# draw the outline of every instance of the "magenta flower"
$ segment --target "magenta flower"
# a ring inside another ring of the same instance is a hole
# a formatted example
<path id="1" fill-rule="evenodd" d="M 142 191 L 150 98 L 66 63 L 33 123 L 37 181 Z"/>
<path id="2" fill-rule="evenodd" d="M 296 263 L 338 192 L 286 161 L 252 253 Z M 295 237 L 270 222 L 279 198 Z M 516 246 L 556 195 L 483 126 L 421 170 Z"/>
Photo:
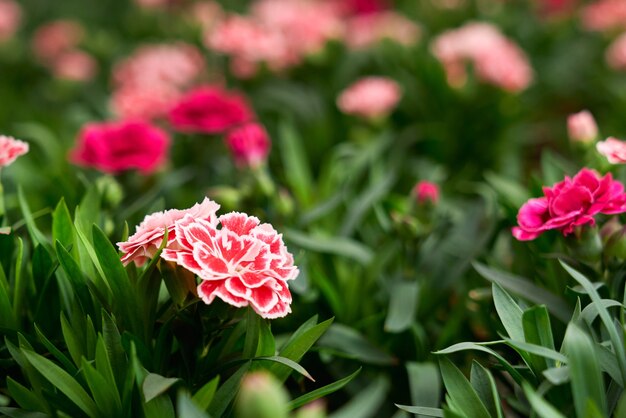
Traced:
<path id="1" fill-rule="evenodd" d="M 544 187 L 544 197 L 531 199 L 522 206 L 517 214 L 518 226 L 512 229 L 513 236 L 519 240 L 533 240 L 547 230 L 558 229 L 565 235 L 571 234 L 575 227 L 588 224 L 593 226 L 596 222 L 593 216 L 599 213 L 606 214 L 617 214 L 626 212 L 626 197 L 623 184 L 613 179 L 610 173 L 602 177 L 596 171 L 584 168 L 573 178 L 568 177 L 551 187 Z"/>
<path id="2" fill-rule="evenodd" d="M 222 133 L 229 129 L 253 119 L 254 115 L 247 102 L 243 96 L 225 90 L 217 86 L 204 86 L 193 90 L 182 97 L 169 113 L 169 119 L 173 127 L 182 132 L 214 134 Z"/>
<path id="3" fill-rule="evenodd" d="M 594 140 L 598 135 L 598 128 L 594 118 L 590 112 L 585 110 L 569 116 L 567 121 L 568 133 L 571 140 L 578 142 L 589 142 Z"/>
<path id="4" fill-rule="evenodd" d="M 95 168 L 103 172 L 115 174 L 125 170 L 138 169 L 144 174 L 148 174 L 156 170 L 166 158 L 170 141 L 169 136 L 161 129 L 148 123 L 139 121 L 119 121 L 121 122 L 98 123 L 87 124 L 80 132 L 77 146 L 71 153 L 70 159 L 78 164 Z"/>
<path id="5" fill-rule="evenodd" d="M 385 117 L 395 108 L 401 97 L 401 93 L 400 86 L 394 80 L 384 77 L 366 77 L 359 80 L 344 90 L 337 99 L 337 105 L 343 113 L 354 115 L 369 119 L 376 119 Z"/>
<path id="6" fill-rule="evenodd" d="M 236 307 L 250 306 L 263 318 L 276 318 L 286 316 L 291 310 L 290 306 L 292 299 L 286 282 L 296 278 L 299 272 L 293 263 L 293 257 L 288 251 L 280 236 L 270 224 L 260 224 L 258 218 L 234 212 L 222 216 L 218 219 L 199 219 L 189 214 L 175 223 L 175 245 L 164 250 L 161 256 L 168 261 L 172 261 L 194 273 L 202 280 L 197 289 L 199 296 L 209 305 L 217 297 Z"/>
<path id="7" fill-rule="evenodd" d="M 241 166 L 245 166 L 254 167 L 258 166 L 266 160 L 271 146 L 271 142 L 267 133 L 263 126 L 257 123 L 249 123 L 229 132 L 226 138 L 226 142 L 232 153 L 237 164 Z"/>
<path id="8" fill-rule="evenodd" d="M 117 243 L 120 250 L 124 255 L 121 260 L 125 265 L 133 261 L 139 268 L 155 255 L 163 241 L 166 229 L 168 232 L 168 242 L 167 246 L 171 249 L 176 237 L 175 222 L 189 215 L 195 219 L 200 219 L 211 223 L 215 223 L 217 218 L 216 213 L 220 206 L 216 203 L 206 197 L 203 202 L 199 203 L 188 209 L 181 210 L 173 209 L 148 215 L 144 219 L 136 228 L 136 232 L 125 241 Z"/>
<path id="9" fill-rule="evenodd" d="M 0 135 L 0 168 L 11 164 L 20 156 L 27 153 L 29 151 L 29 147 L 28 143 L 13 138 L 9 136 Z"/>
<path id="10" fill-rule="evenodd" d="M 427 181 L 419 181 L 415 186 L 413 192 L 417 200 L 417 204 L 436 204 L 439 200 L 439 188 L 437 184 Z"/>
<path id="11" fill-rule="evenodd" d="M 609 163 L 614 164 L 622 164 L 626 163 L 626 142 L 612 137 L 608 137 L 605 141 L 601 141 L 596 144 L 596 148 L 599 153 L 604 156 L 608 159 Z"/>

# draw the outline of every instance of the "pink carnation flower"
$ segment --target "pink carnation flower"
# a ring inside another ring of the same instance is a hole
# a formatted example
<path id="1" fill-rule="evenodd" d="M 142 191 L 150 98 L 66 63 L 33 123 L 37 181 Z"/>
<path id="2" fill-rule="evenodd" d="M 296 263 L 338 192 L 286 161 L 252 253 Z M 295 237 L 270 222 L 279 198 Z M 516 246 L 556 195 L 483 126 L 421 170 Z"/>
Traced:
<path id="1" fill-rule="evenodd" d="M 163 130 L 145 122 L 137 121 L 119 121 L 121 122 L 98 123 L 87 124 L 80 132 L 77 147 L 71 152 L 71 160 L 78 164 L 93 167 L 101 171 L 115 174 L 125 170 L 138 169 L 144 174 L 149 174 L 158 168 L 166 158 L 170 141 L 169 137 Z"/>
<path id="2" fill-rule="evenodd" d="M 18 3 L 12 0 L 0 0 L 0 42 L 6 41 L 12 38 L 19 28 L 21 22 L 22 10 Z"/>
<path id="3" fill-rule="evenodd" d="M 361 49 L 368 48 L 385 39 L 393 41 L 400 44 L 408 46 L 416 44 L 420 40 L 421 32 L 420 27 L 412 21 L 404 16 L 392 11 L 387 12 L 361 15 L 353 18 L 348 21 L 345 37 L 345 41 L 348 46 L 353 49 Z"/>
<path id="4" fill-rule="evenodd" d="M 604 31 L 614 29 L 618 29 L 626 27 L 626 3 L 622 0 L 599 0 L 589 4 L 582 9 L 581 14 L 582 24 L 586 29 L 598 31 Z"/>
<path id="5" fill-rule="evenodd" d="M 176 238 L 175 222 L 183 218 L 188 215 L 195 219 L 201 219 L 213 224 L 216 223 L 217 218 L 216 213 L 220 206 L 216 203 L 206 197 L 203 202 L 199 203 L 188 209 L 181 210 L 173 209 L 148 215 L 144 219 L 136 228 L 136 232 L 125 241 L 117 243 L 120 250 L 124 255 L 121 260 L 125 265 L 133 261 L 139 267 L 143 266 L 146 262 L 155 255 L 161 245 L 165 235 L 165 231 L 168 231 L 168 241 L 167 245 L 170 249 Z"/>
<path id="6" fill-rule="evenodd" d="M 567 122 L 569 138 L 573 141 L 578 142 L 589 142 L 594 140 L 598 135 L 598 128 L 594 118 L 590 112 L 585 110 L 569 116 Z"/>
<path id="7" fill-rule="evenodd" d="M 13 138 L 9 136 L 0 135 L 0 168 L 11 164 L 20 156 L 25 154 L 29 151 L 29 147 L 28 143 Z"/>
<path id="8" fill-rule="evenodd" d="M 97 72 L 97 64 L 94 58 L 87 53 L 77 50 L 64 53 L 55 59 L 52 69 L 54 76 L 61 79 L 79 82 L 85 82 L 93 79 Z"/>
<path id="9" fill-rule="evenodd" d="M 174 103 L 179 99 L 182 94 L 175 88 L 167 86 L 155 86 L 151 89 L 129 86 L 117 89 L 113 92 L 110 105 L 114 113 L 124 119 L 131 119 L 152 120 L 166 115 Z"/>
<path id="10" fill-rule="evenodd" d="M 254 115 L 244 97 L 238 94 L 229 92 L 218 86 L 205 86 L 194 89 L 182 97 L 174 106 L 169 113 L 169 121 L 175 129 L 182 132 L 190 132 L 212 134 L 218 134 L 253 119 Z"/>
<path id="11" fill-rule="evenodd" d="M 345 2 L 348 10 L 351 13 L 359 15 L 372 14 L 380 13 L 389 8 L 389 2 L 385 0 L 341 0 Z"/>
<path id="12" fill-rule="evenodd" d="M 257 218 L 239 213 L 230 213 L 220 217 L 217 221 L 200 219 L 187 215 L 181 220 L 177 221 L 175 227 L 176 247 L 163 250 L 162 258 L 172 261 L 194 273 L 202 280 L 198 288 L 198 293 L 205 303 L 210 304 L 217 297 L 229 304 L 238 307 L 250 306 L 263 318 L 276 318 L 286 316 L 291 310 L 290 306 L 292 299 L 287 283 L 298 275 L 298 270 L 293 263 L 293 257 L 288 251 L 280 236 L 270 224 L 261 224 Z"/>
<path id="13" fill-rule="evenodd" d="M 626 71 L 626 33 L 620 36 L 611 44 L 607 50 L 605 55 L 606 61 L 609 67 L 615 70 L 620 71 Z"/>
<path id="14" fill-rule="evenodd" d="M 385 117 L 393 110 L 399 101 L 401 96 L 401 91 L 399 86 L 394 80 L 384 77 L 367 77 L 359 80 L 350 86 L 342 92 L 337 100 L 337 104 L 339 108 L 343 113 L 355 115 L 365 118 L 374 119 Z"/>
<path id="15" fill-rule="evenodd" d="M 449 84 L 455 87 L 462 86 L 466 79 L 465 62 L 471 62 L 474 66 L 477 77 L 484 82 L 515 92 L 523 90 L 532 82 L 533 74 L 532 69 L 525 54 L 518 46 L 508 39 L 494 25 L 483 23 L 469 23 L 459 29 L 447 31 L 437 37 L 431 45 L 432 52 L 443 64 Z"/>
<path id="16" fill-rule="evenodd" d="M 596 222 L 593 216 L 599 213 L 606 214 L 617 214 L 626 212 L 626 197 L 623 184 L 613 179 L 610 173 L 602 177 L 596 171 L 584 168 L 573 178 L 568 177 L 551 187 L 543 187 L 544 197 L 530 199 L 520 209 L 517 216 L 518 226 L 512 229 L 513 236 L 519 240 L 533 240 L 547 230 L 558 229 L 565 235 L 571 234 L 575 227 L 588 224 L 593 226 Z"/>
<path id="17" fill-rule="evenodd" d="M 596 148 L 599 153 L 604 156 L 608 159 L 609 163 L 614 164 L 622 164 L 626 163 L 626 142 L 612 137 L 608 137 L 605 141 L 601 141 L 596 144 Z"/>
<path id="18" fill-rule="evenodd" d="M 427 181 L 419 181 L 415 186 L 413 192 L 417 200 L 418 204 L 436 204 L 439 200 L 439 188 L 437 184 Z"/>
<path id="19" fill-rule="evenodd" d="M 271 144 L 268 134 L 261 124 L 252 122 L 237 128 L 229 132 L 226 138 L 226 142 L 232 153 L 238 165 L 245 166 L 254 167 L 258 166 L 266 160 L 270 150 Z"/>
<path id="20" fill-rule="evenodd" d="M 79 23 L 69 20 L 57 20 L 43 25 L 38 28 L 35 33 L 32 42 L 33 51 L 38 59 L 46 64 L 55 61 L 58 57 L 67 52 L 75 49 L 81 41 L 84 35 L 84 29 Z"/>

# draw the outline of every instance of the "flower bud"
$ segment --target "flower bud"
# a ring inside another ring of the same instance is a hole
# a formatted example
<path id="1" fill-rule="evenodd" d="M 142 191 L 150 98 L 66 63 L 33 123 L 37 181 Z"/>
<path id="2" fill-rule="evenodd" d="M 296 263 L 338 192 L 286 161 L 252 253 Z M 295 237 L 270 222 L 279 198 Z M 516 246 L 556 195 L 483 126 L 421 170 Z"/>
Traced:
<path id="1" fill-rule="evenodd" d="M 265 162 L 270 151 L 271 143 L 268 135 L 263 126 L 257 123 L 249 123 L 231 131 L 226 138 L 226 142 L 232 153 L 238 166 L 257 167 Z"/>
<path id="2" fill-rule="evenodd" d="M 240 392 L 235 406 L 236 418 L 288 418 L 288 396 L 286 391 L 281 384 L 274 376 L 267 372 L 263 371 L 259 371 L 248 374 L 242 382 Z"/>
<path id="3" fill-rule="evenodd" d="M 581 142 L 585 143 L 594 141 L 598 135 L 598 129 L 594 118 L 590 112 L 586 110 L 575 114 L 570 115 L 567 120 L 568 132 L 570 140 L 576 142 Z"/>
<path id="4" fill-rule="evenodd" d="M 418 205 L 437 204 L 439 200 L 439 188 L 437 184 L 427 181 L 420 181 L 414 186 L 413 193 L 416 199 Z"/>
<path id="5" fill-rule="evenodd" d="M 326 411 L 325 405 L 324 405 L 323 401 L 318 400 L 311 403 L 300 408 L 296 413 L 295 418 L 324 418 L 327 416 Z"/>

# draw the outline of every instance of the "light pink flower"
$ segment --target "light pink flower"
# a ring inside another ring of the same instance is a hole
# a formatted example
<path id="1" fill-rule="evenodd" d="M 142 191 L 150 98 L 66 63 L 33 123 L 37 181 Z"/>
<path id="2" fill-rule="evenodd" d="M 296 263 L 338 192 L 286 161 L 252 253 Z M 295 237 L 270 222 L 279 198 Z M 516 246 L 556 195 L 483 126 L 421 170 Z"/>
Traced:
<path id="1" fill-rule="evenodd" d="M 626 71 L 626 33 L 620 36 L 611 44 L 607 50 L 605 55 L 606 61 L 609 67 L 615 70 L 622 71 Z"/>
<path id="2" fill-rule="evenodd" d="M 465 64 L 469 62 L 473 64 L 478 78 L 484 82 L 494 85 L 509 91 L 515 92 L 523 90 L 533 81 L 533 71 L 524 52 L 515 44 L 504 36 L 496 27 L 490 24 L 472 22 L 458 29 L 445 32 L 438 36 L 431 45 L 432 52 L 443 64 L 450 86 L 459 87 L 464 83 L 466 78 Z"/>
<path id="3" fill-rule="evenodd" d="M 258 166 L 266 160 L 270 150 L 271 144 L 268 134 L 261 124 L 252 122 L 237 128 L 229 132 L 226 138 L 226 142 L 234 157 L 238 165 L 245 166 L 254 167 Z"/>
<path id="4" fill-rule="evenodd" d="M 387 116 L 395 107 L 399 101 L 401 96 L 400 86 L 393 80 L 385 77 L 367 77 L 359 80 L 350 86 L 341 93 L 337 100 L 337 104 L 339 108 L 343 113 L 360 116 L 364 118 L 373 119 L 381 118 Z"/>
<path id="5" fill-rule="evenodd" d="M 0 42 L 6 41 L 12 38 L 19 28 L 21 23 L 22 14 L 22 10 L 18 3 L 12 0 L 0 0 Z"/>
<path id="6" fill-rule="evenodd" d="M 0 168 L 11 164 L 20 156 L 25 154 L 29 151 L 29 147 L 28 143 L 21 141 L 9 136 L 0 135 Z"/>
<path id="7" fill-rule="evenodd" d="M 596 222 L 593 216 L 599 213 L 608 214 L 617 214 L 626 212 L 626 197 L 623 184 L 613 179 L 610 173 L 602 177 L 596 171 L 584 168 L 573 178 L 568 177 L 551 187 L 543 187 L 544 197 L 530 199 L 520 209 L 517 216 L 518 226 L 512 229 L 513 236 L 519 240 L 533 240 L 547 230 L 558 229 L 565 235 L 571 234 L 575 227 L 588 224 L 593 226 Z"/>
<path id="8" fill-rule="evenodd" d="M 61 55 L 76 48 L 81 41 L 84 35 L 84 28 L 77 22 L 69 20 L 57 20 L 45 24 L 39 27 L 35 33 L 32 42 L 32 48 L 37 58 L 44 63 L 50 63 L 54 61 Z"/>
<path id="9" fill-rule="evenodd" d="M 85 82 L 93 79 L 97 72 L 97 64 L 94 58 L 87 53 L 78 50 L 74 50 L 62 54 L 56 58 L 53 64 L 52 70 L 55 77 L 62 79 L 80 82 Z"/>
<path id="10" fill-rule="evenodd" d="M 596 148 L 599 153 L 607 158 L 608 162 L 612 164 L 626 164 L 626 142 L 612 137 L 608 137 L 605 141 L 601 141 L 596 144 Z"/>
<path id="11" fill-rule="evenodd" d="M 174 209 L 147 215 L 144 219 L 136 228 L 135 233 L 129 237 L 127 241 L 117 243 L 120 251 L 124 254 L 121 260 L 125 265 L 133 261 L 139 267 L 143 266 L 146 262 L 156 254 L 165 236 L 165 231 L 168 231 L 168 238 L 167 247 L 172 249 L 176 237 L 175 222 L 183 218 L 188 215 L 195 219 L 203 220 L 215 225 L 217 221 L 216 213 L 220 206 L 208 198 L 204 198 L 203 202 L 195 204 L 192 208 L 182 210 Z"/>
<path id="12" fill-rule="evenodd" d="M 626 3 L 622 0 L 599 0 L 589 4 L 582 9 L 581 14 L 582 24 L 586 29 L 598 31 L 604 31 L 614 29 L 620 29 L 626 27 Z"/>
<path id="13" fill-rule="evenodd" d="M 589 142 L 594 140 L 598 135 L 598 127 L 592 114 L 589 111 L 585 110 L 580 112 L 573 114 L 568 117 L 567 124 L 569 137 L 572 141 L 579 142 Z"/>
<path id="14" fill-rule="evenodd" d="M 348 46 L 353 49 L 361 49 L 368 48 L 385 39 L 393 41 L 400 44 L 409 46 L 416 44 L 419 40 L 421 35 L 421 31 L 419 26 L 409 19 L 402 15 L 392 11 L 387 12 L 368 14 L 357 16 L 348 20 L 345 36 L 345 41 Z"/>
<path id="15" fill-rule="evenodd" d="M 427 204 L 436 204 L 439 200 L 439 186 L 435 183 L 427 181 L 419 181 L 415 186 L 413 192 L 417 200 L 417 203 L 422 205 Z"/>
<path id="16" fill-rule="evenodd" d="M 157 127 L 141 121 L 121 121 L 119 122 L 97 123 L 87 124 L 80 132 L 77 146 L 72 152 L 70 157 L 72 161 L 78 164 L 95 168 L 103 172 L 115 174 L 126 170 L 137 169 L 144 174 L 148 174 L 156 170 L 166 158 L 170 141 L 169 137 L 164 131 Z"/>
<path id="17" fill-rule="evenodd" d="M 174 106 L 169 113 L 169 121 L 175 129 L 182 132 L 188 132 L 212 134 L 220 133 L 253 119 L 254 115 L 244 97 L 236 93 L 229 92 L 218 86 L 212 85 L 199 87 L 185 94 Z"/>
<path id="18" fill-rule="evenodd" d="M 202 1 L 199 1 L 192 4 L 188 13 L 188 18 L 198 24 L 203 30 L 210 30 L 215 27 L 216 24 L 223 19 L 224 13 L 220 4 L 212 0 L 206 0 Z"/>
<path id="19" fill-rule="evenodd" d="M 140 7 L 148 9 L 157 9 L 162 8 L 168 5 L 173 1 L 170 0 L 134 0 L 136 4 Z"/>
<path id="20" fill-rule="evenodd" d="M 238 307 L 250 306 L 263 318 L 276 318 L 286 316 L 291 310 L 290 306 L 292 299 L 287 283 L 298 275 L 298 270 L 293 263 L 293 257 L 288 251 L 280 236 L 270 224 L 263 224 L 255 217 L 233 212 L 222 216 L 218 219 L 221 229 L 216 221 L 197 219 L 189 215 L 175 223 L 176 249 L 165 248 L 161 256 L 168 261 L 172 261 L 194 273 L 202 280 L 198 288 L 198 293 L 205 303 L 210 304 L 217 297 L 229 304 Z"/>
<path id="21" fill-rule="evenodd" d="M 182 95 L 177 88 L 164 85 L 156 85 L 151 89 L 131 86 L 118 88 L 112 93 L 110 105 L 114 113 L 123 119 L 131 119 L 152 120 L 166 115 L 173 105 Z"/>

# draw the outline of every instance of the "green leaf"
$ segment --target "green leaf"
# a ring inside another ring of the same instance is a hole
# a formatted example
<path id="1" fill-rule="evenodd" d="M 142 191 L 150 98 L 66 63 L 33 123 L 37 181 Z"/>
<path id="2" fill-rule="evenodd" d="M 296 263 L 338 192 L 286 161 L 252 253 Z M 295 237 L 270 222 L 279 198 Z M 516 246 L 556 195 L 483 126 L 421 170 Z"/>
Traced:
<path id="1" fill-rule="evenodd" d="M 56 249 L 57 257 L 62 268 L 71 284 L 72 288 L 74 291 L 84 312 L 89 312 L 93 310 L 92 301 L 87 283 L 88 279 L 86 278 L 77 262 L 61 244 L 57 240 L 56 245 Z"/>
<path id="2" fill-rule="evenodd" d="M 97 407 L 103 417 L 118 417 L 123 415 L 122 410 L 121 402 L 115 386 L 110 385 L 106 378 L 101 374 L 90 364 L 82 357 L 82 372 L 93 396 Z"/>
<path id="3" fill-rule="evenodd" d="M 16 317 L 14 313 L 13 308 L 11 304 L 9 295 L 10 291 L 9 285 L 3 268 L 0 264 L 0 328 L 4 328 L 13 330 L 17 330 L 18 326 Z"/>
<path id="4" fill-rule="evenodd" d="M 71 216 L 63 197 L 57 205 L 52 216 L 52 233 L 53 239 L 56 244 L 55 246 L 61 245 L 65 248 L 74 248 L 76 244 L 76 237 L 75 228 Z"/>
<path id="5" fill-rule="evenodd" d="M 28 288 L 28 283 L 22 272 L 22 265 L 24 248 L 22 239 L 18 237 L 17 240 L 17 253 L 14 271 L 15 271 L 14 285 L 13 306 L 14 314 L 17 319 L 23 316 L 22 307 L 27 296 Z"/>
<path id="6" fill-rule="evenodd" d="M 307 351 L 308 352 L 315 342 L 325 333 L 334 320 L 332 318 L 319 324 L 318 324 L 303 332 L 296 338 L 291 340 L 280 350 L 279 355 L 281 357 L 289 359 L 295 362 L 299 362 Z M 269 367 L 268 370 L 274 374 L 280 382 L 284 382 L 291 373 L 291 368 L 282 365 L 276 364 Z"/>
<path id="7" fill-rule="evenodd" d="M 289 402 L 289 410 L 293 410 L 305 405 L 313 401 L 331 394 L 341 389 L 356 377 L 360 372 L 362 368 L 358 368 L 355 372 L 348 376 L 337 381 L 314 390 L 303 395 Z"/>
<path id="8" fill-rule="evenodd" d="M 160 395 L 164 393 L 168 390 L 174 385 L 181 380 L 177 378 L 167 378 L 157 374 L 151 373 L 145 377 L 142 387 L 146 403 Z"/>
<path id="9" fill-rule="evenodd" d="M 322 347 L 328 347 L 348 356 L 370 364 L 381 365 L 388 365 L 396 363 L 396 359 L 375 346 L 364 337 L 357 331 L 347 326 L 339 324 L 333 324 L 319 342 Z"/>
<path id="10" fill-rule="evenodd" d="M 421 407 L 435 407 L 439 405 L 441 397 L 441 380 L 438 367 L 433 363 L 421 363 L 407 362 L 406 367 L 408 375 L 411 398 L 412 403 Z"/>
<path id="11" fill-rule="evenodd" d="M 555 350 L 553 336 L 548 312 L 545 305 L 531 307 L 525 311 L 522 319 L 525 341 L 529 343 L 545 347 L 551 350 Z M 530 360 L 533 366 L 534 372 L 542 371 L 547 368 L 555 366 L 555 362 L 548 358 L 544 357 L 542 358 L 535 355 L 531 355 Z"/>
<path id="12" fill-rule="evenodd" d="M 102 335 L 108 358 L 109 359 L 118 388 L 122 388 L 124 382 L 128 364 L 121 340 L 121 336 L 117 327 L 112 317 L 104 310 L 102 310 Z"/>
<path id="13" fill-rule="evenodd" d="M 283 230 L 285 240 L 299 247 L 313 252 L 331 254 L 340 256 L 352 259 L 364 265 L 370 264 L 374 257 L 374 252 L 368 247 L 357 241 L 344 237 L 335 236 L 331 237 L 316 235 L 308 235 L 299 231 L 287 228 Z"/>
<path id="14" fill-rule="evenodd" d="M 58 366 L 49 360 L 31 351 L 22 349 L 22 352 L 32 366 L 38 371 L 59 390 L 64 394 L 83 411 L 89 416 L 94 417 L 100 417 L 99 411 L 96 405 L 79 383 L 66 372 Z"/>
<path id="15" fill-rule="evenodd" d="M 103 337 L 100 334 L 97 338 L 95 357 L 95 365 L 98 372 L 105 378 L 107 383 L 109 387 L 113 388 L 115 393 L 118 397 L 117 401 L 121 402 L 119 398 L 118 392 L 118 388 L 108 353 Z"/>
<path id="16" fill-rule="evenodd" d="M 431 417 L 442 418 L 444 417 L 444 411 L 441 409 L 428 407 L 414 406 L 410 406 L 395 404 L 395 406 L 402 410 L 413 414 Z"/>
<path id="17" fill-rule="evenodd" d="M 489 371 L 477 362 L 473 361 L 471 366 L 470 383 L 489 412 L 490 416 L 494 417 L 503 418 L 503 413 L 500 399 L 494 378 Z"/>
<path id="18" fill-rule="evenodd" d="M 177 416 L 180 418 L 209 418 L 209 415 L 204 412 L 193 400 L 186 391 L 181 390 L 178 394 L 177 401 Z"/>
<path id="19" fill-rule="evenodd" d="M 71 374 L 75 374 L 79 371 L 70 360 L 55 346 L 49 340 L 39 328 L 37 324 L 33 324 L 38 337 L 41 342 L 46 348 L 63 366 L 65 370 Z"/>
<path id="20" fill-rule="evenodd" d="M 581 317 L 587 324 L 591 325 L 595 320 L 599 314 L 599 310 L 595 302 L 592 302 L 583 309 L 581 313 Z M 624 307 L 621 303 L 612 299 L 602 299 L 601 304 L 604 309 L 607 309 L 613 307 Z"/>
<path id="21" fill-rule="evenodd" d="M 524 335 L 522 321 L 523 310 L 519 306 L 501 286 L 496 283 L 492 283 L 492 291 L 494 303 L 498 315 L 510 338 L 517 341 L 524 341 Z"/>
<path id="22" fill-rule="evenodd" d="M 492 172 L 487 172 L 484 176 L 487 181 L 495 190 L 500 198 L 506 201 L 509 206 L 516 209 L 520 207 L 531 197 L 526 189 L 519 184 L 496 173 Z"/>
<path id="23" fill-rule="evenodd" d="M 192 400 L 196 405 L 199 408 L 204 411 L 208 409 L 213 399 L 217 389 L 219 382 L 219 376 L 217 376 L 208 382 L 200 389 L 193 395 Z"/>
<path id="24" fill-rule="evenodd" d="M 561 264 L 570 275 L 580 284 L 581 284 L 588 293 L 593 303 L 595 303 L 602 321 L 609 334 L 611 342 L 613 346 L 619 367 L 620 373 L 622 377 L 622 382 L 626 382 L 626 352 L 625 352 L 623 339 L 619 336 L 608 312 L 602 304 L 601 299 L 591 282 L 584 276 L 562 261 L 560 261 Z"/>
<path id="25" fill-rule="evenodd" d="M 362 390 L 349 401 L 333 413 L 329 414 L 329 418 L 367 418 L 379 416 L 378 410 L 385 400 L 389 387 L 389 383 L 384 377 L 379 377 Z"/>
<path id="26" fill-rule="evenodd" d="M 440 367 L 444 384 L 451 401 L 456 405 L 462 406 L 464 412 L 467 418 L 490 418 L 489 412 L 469 382 L 457 367 L 446 358 L 440 358 Z"/>
<path id="27" fill-rule="evenodd" d="M 559 412 L 556 408 L 543 399 L 539 394 L 537 394 L 527 382 L 524 382 L 522 386 L 525 394 L 534 411 L 542 418 L 565 418 L 565 416 Z"/>
<path id="28" fill-rule="evenodd" d="M 279 356 L 271 356 L 269 357 L 257 357 L 251 360 L 258 361 L 262 360 L 265 361 L 270 361 L 284 365 L 296 371 L 310 380 L 314 382 L 315 380 L 303 367 L 291 359 Z"/>
<path id="29" fill-rule="evenodd" d="M 40 412 L 36 412 L 24 411 L 17 408 L 5 407 L 0 407 L 0 414 L 12 418 L 48 418 L 51 416 Z"/>
<path id="30" fill-rule="evenodd" d="M 505 342 L 510 346 L 514 348 L 522 355 L 526 353 L 534 354 L 543 358 L 551 359 L 562 363 L 566 364 L 568 361 L 567 357 L 560 353 L 556 351 L 539 345 L 527 343 L 520 341 L 505 339 Z"/>
<path id="31" fill-rule="evenodd" d="M 311 202 L 311 194 L 314 189 L 308 158 L 306 156 L 306 152 L 303 146 L 301 137 L 299 137 L 294 126 L 289 123 L 282 123 L 279 128 L 279 144 L 286 180 L 301 206 L 308 207 Z"/>
<path id="32" fill-rule="evenodd" d="M 76 366 L 80 366 L 81 362 L 81 358 L 85 355 L 83 346 L 63 313 L 61 315 L 61 327 L 66 346 Z"/>
<path id="33" fill-rule="evenodd" d="M 241 366 L 234 374 L 227 379 L 221 387 L 217 390 L 209 408 L 208 411 L 211 416 L 219 417 L 223 415 L 229 405 L 235 397 L 239 389 L 243 377 L 250 367 L 251 363 L 248 361 Z"/>
<path id="34" fill-rule="evenodd" d="M 480 275 L 492 282 L 497 283 L 505 289 L 527 300 L 536 304 L 544 304 L 553 315 L 564 323 L 568 323 L 571 316 L 571 309 L 563 299 L 537 286 L 526 279 L 504 272 L 490 268 L 478 262 L 471 263 Z"/>
<path id="35" fill-rule="evenodd" d="M 259 324 L 259 336 L 258 345 L 256 350 L 255 357 L 261 357 L 274 356 L 276 353 L 276 345 L 274 337 L 271 330 L 270 321 L 268 320 L 261 320 Z"/>
<path id="36" fill-rule="evenodd" d="M 51 248 L 44 235 L 38 228 L 35 223 L 34 218 L 26 200 L 22 187 L 19 184 L 18 189 L 18 198 L 26 226 L 32 239 L 34 243 L 42 245 L 47 250 L 51 253 Z"/>
<path id="37" fill-rule="evenodd" d="M 576 325 L 572 323 L 568 327 L 565 335 L 563 344 L 569 360 L 569 367 L 571 380 L 572 394 L 576 411 L 577 417 L 582 418 L 586 417 L 588 402 L 592 402 L 606 417 L 606 401 L 603 378 L 600 369 L 600 367 L 594 354 L 594 347 L 591 338 L 586 334 Z"/>
<path id="38" fill-rule="evenodd" d="M 7 376 L 7 388 L 13 400 L 24 409 L 35 411 L 47 411 L 47 407 L 44 399 L 38 396 L 30 390 L 14 380 L 9 376 Z"/>
<path id="39" fill-rule="evenodd" d="M 392 285 L 388 311 L 384 326 L 385 331 L 395 333 L 401 332 L 409 328 L 415 317 L 417 307 L 418 293 L 419 288 L 417 282 L 397 282 Z"/>
<path id="40" fill-rule="evenodd" d="M 243 358 L 249 359 L 254 357 L 256 353 L 259 340 L 259 330 L 262 320 L 260 316 L 249 306 L 246 310 L 246 329 L 243 352 Z"/>

